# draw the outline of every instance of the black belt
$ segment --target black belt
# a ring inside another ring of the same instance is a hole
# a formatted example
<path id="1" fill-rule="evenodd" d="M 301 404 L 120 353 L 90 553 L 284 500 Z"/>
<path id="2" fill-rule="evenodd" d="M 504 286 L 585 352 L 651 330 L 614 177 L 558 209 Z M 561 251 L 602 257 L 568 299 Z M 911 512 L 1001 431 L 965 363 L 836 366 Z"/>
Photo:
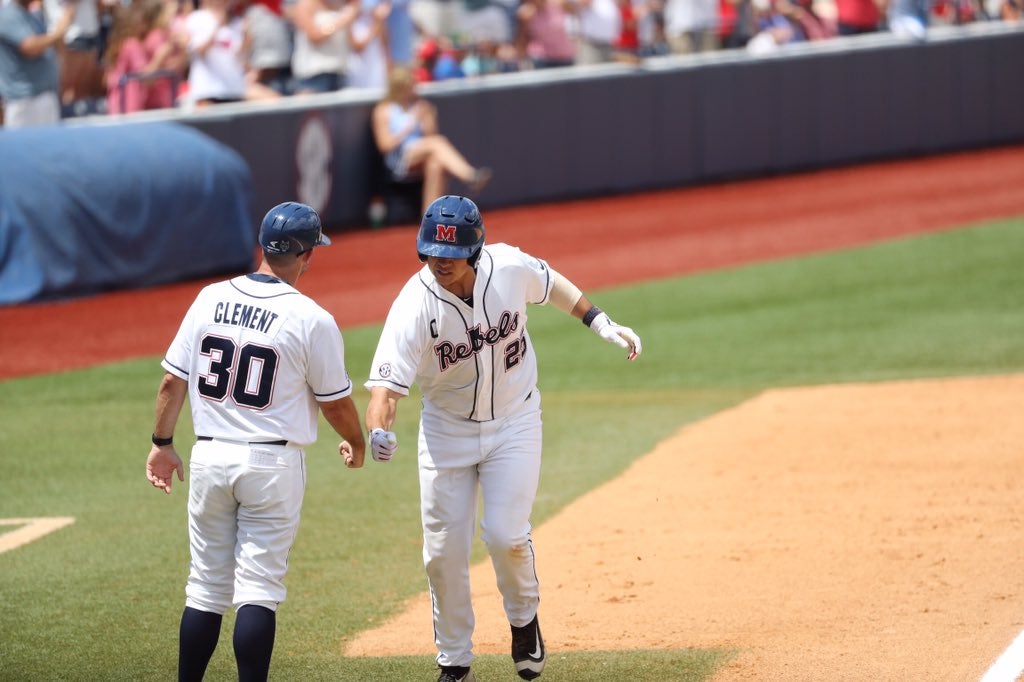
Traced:
<path id="1" fill-rule="evenodd" d="M 275 440 L 273 441 L 249 441 L 249 445 L 278 445 L 283 446 L 288 444 L 288 440 Z M 214 440 L 214 438 L 207 436 L 197 436 L 197 440 L 204 441 L 209 441 Z"/>

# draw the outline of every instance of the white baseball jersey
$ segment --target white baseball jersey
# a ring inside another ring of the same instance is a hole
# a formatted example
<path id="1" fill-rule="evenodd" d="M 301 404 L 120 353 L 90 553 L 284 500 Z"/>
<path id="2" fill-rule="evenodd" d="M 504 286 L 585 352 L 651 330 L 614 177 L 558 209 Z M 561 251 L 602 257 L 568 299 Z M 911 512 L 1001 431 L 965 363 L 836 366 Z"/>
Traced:
<path id="1" fill-rule="evenodd" d="M 406 396 L 413 382 L 419 385 L 426 402 L 456 416 L 480 422 L 506 417 L 520 409 L 538 381 L 536 358 L 526 330 L 526 304 L 546 304 L 555 278 L 547 263 L 506 244 L 484 245 L 477 267 L 472 307 L 439 285 L 426 266 L 410 278 L 390 308 L 372 364 L 367 387 L 382 386 Z"/>
<path id="2" fill-rule="evenodd" d="M 258 274 L 238 277 L 204 287 L 191 306 L 161 365 L 169 372 L 188 381 L 193 423 L 196 435 L 229 440 L 256 441 L 286 440 L 300 448 L 316 441 L 319 401 L 331 401 L 350 395 L 353 388 L 345 367 L 343 339 L 334 318 L 314 301 L 276 278 Z"/>

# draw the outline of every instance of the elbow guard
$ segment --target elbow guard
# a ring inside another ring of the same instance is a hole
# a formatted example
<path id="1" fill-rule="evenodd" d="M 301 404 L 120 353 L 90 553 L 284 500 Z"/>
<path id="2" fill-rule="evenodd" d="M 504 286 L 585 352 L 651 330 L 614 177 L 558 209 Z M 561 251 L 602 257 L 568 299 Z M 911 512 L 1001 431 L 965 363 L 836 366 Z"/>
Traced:
<path id="1" fill-rule="evenodd" d="M 554 282 L 549 297 L 549 303 L 556 308 L 568 314 L 571 314 L 576 304 L 583 295 L 580 289 L 562 275 L 552 270 L 553 278 Z"/>

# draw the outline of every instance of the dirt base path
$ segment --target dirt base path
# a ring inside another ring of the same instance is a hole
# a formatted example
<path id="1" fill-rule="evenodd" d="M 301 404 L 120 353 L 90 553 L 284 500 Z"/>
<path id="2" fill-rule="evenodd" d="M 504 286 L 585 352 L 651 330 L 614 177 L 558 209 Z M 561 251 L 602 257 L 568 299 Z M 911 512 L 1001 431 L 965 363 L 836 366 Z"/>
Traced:
<path id="1" fill-rule="evenodd" d="M 1024 441 L 1024 420 L 1017 418 L 1024 375 L 776 390 L 684 429 L 632 465 L 622 476 L 577 500 L 535 531 L 543 596 L 542 621 L 550 651 L 703 648 L 728 648 L 740 651 L 716 680 L 854 681 L 977 680 L 1024 627 L 1020 577 L 1023 571 L 1020 444 Z M 432 654 L 430 600 L 425 593 L 410 602 L 402 615 L 344 645 L 346 655 Z M 477 618 L 476 652 L 507 654 L 508 632 L 489 561 L 471 569 Z"/>

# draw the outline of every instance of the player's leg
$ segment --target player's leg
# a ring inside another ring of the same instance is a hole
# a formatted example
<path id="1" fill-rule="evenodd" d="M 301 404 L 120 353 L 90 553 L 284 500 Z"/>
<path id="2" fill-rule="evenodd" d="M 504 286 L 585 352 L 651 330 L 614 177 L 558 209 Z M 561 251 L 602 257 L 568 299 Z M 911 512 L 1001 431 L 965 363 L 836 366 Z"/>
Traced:
<path id="1" fill-rule="evenodd" d="M 539 482 L 542 444 L 539 410 L 504 421 L 495 438 L 496 446 L 479 466 L 480 486 L 483 498 L 482 538 L 488 549 L 507 616 L 512 625 L 523 626 L 530 622 L 536 614 L 539 597 L 539 587 L 535 569 L 530 517 Z"/>
<path id="2" fill-rule="evenodd" d="M 423 557 L 432 599 L 435 641 L 438 650 L 437 663 L 442 666 L 469 666 L 473 659 L 471 638 L 475 623 L 469 581 L 469 558 L 476 522 L 477 481 L 476 466 L 480 456 L 479 427 L 476 423 L 453 419 L 444 414 L 432 414 L 428 405 L 421 416 L 418 456 L 421 502 L 421 516 L 424 540 Z"/>
<path id="3" fill-rule="evenodd" d="M 222 616 L 230 606 L 232 598 L 236 525 L 235 517 L 236 503 L 231 493 L 222 463 L 231 458 L 233 446 L 211 441 L 200 441 L 193 448 L 189 464 L 189 491 L 188 512 L 191 561 L 186 589 L 186 607 L 182 615 L 179 632 L 179 680 L 201 680 L 218 641 Z"/>
<path id="4" fill-rule="evenodd" d="M 268 677 L 276 632 L 276 612 L 263 606 L 251 604 L 238 608 L 233 636 L 233 644 L 238 670 L 239 682 L 264 682 Z"/>
<path id="5" fill-rule="evenodd" d="M 511 631 L 511 653 L 518 674 L 525 679 L 535 679 L 545 667 L 546 655 L 538 619 L 539 587 L 529 518 L 536 495 L 540 474 L 542 445 L 539 395 L 534 395 L 528 400 L 527 411 L 495 425 L 496 431 L 493 440 L 496 445 L 479 466 L 480 482 L 484 503 L 482 538 L 489 551 Z"/>
<path id="6" fill-rule="evenodd" d="M 178 677 L 179 682 L 200 682 L 204 677 L 208 665 L 217 645 L 222 621 L 222 615 L 185 606 L 181 619 L 179 629 L 179 644 Z"/>
<path id="7" fill-rule="evenodd" d="M 302 450 L 283 446 L 254 446 L 245 450 L 240 460 L 245 463 L 235 481 L 235 495 L 239 504 L 234 583 L 234 605 L 237 611 L 233 642 L 240 680 L 265 680 L 268 676 L 276 632 L 276 609 L 286 596 L 284 581 L 287 570 L 287 561 L 298 527 L 305 486 L 304 454 Z"/>

